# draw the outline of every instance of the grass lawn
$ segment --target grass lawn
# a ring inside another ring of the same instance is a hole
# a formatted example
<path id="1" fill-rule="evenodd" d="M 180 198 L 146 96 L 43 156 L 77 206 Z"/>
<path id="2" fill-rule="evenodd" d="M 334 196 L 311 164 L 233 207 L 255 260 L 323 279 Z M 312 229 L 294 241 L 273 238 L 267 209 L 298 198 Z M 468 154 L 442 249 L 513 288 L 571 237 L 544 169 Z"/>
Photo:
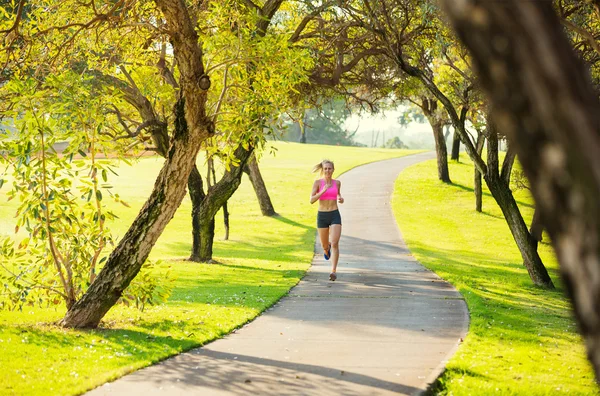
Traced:
<path id="1" fill-rule="evenodd" d="M 78 394 L 137 369 L 218 338 L 249 321 L 275 302 L 300 280 L 312 261 L 315 233 L 316 207 L 309 204 L 310 191 L 315 175 L 310 172 L 312 166 L 324 158 L 335 160 L 336 170 L 334 177 L 360 164 L 414 153 L 410 151 L 310 145 L 276 142 L 277 153 L 275 157 L 265 154 L 260 163 L 262 174 L 279 217 L 267 218 L 262 216 L 249 180 L 245 175 L 241 186 L 229 203 L 230 217 L 230 240 L 223 241 L 222 215 L 218 214 L 214 255 L 219 264 L 201 264 L 186 262 L 191 246 L 190 201 L 186 199 L 152 251 L 151 258 L 164 260 L 165 265 L 170 265 L 176 279 L 174 292 L 166 304 L 148 308 L 143 312 L 122 306 L 115 307 L 106 316 L 99 329 L 90 331 L 76 331 L 57 328 L 51 324 L 64 315 L 64 308 L 52 309 L 28 308 L 20 312 L 0 311 L 0 395 Z M 157 157 L 144 157 L 133 166 L 119 166 L 119 177 L 111 180 L 116 192 L 131 205 L 130 210 L 116 203 L 115 210 L 121 220 L 109 225 L 116 235 L 123 235 L 151 190 L 163 160 Z M 14 202 L 6 202 L 7 185 L 0 192 L 0 234 L 10 234 L 14 228 Z"/>
<path id="2" fill-rule="evenodd" d="M 437 383 L 436 394 L 459 395 L 482 395 L 493 394 L 516 395 L 593 395 L 600 394 L 591 367 L 585 357 L 585 351 L 560 280 L 556 260 L 546 238 L 538 250 L 558 290 L 550 291 L 533 286 L 501 212 L 488 190 L 484 190 L 483 213 L 476 213 L 473 189 L 473 166 L 463 156 L 460 163 L 450 163 L 450 174 L 453 184 L 449 186 L 438 181 L 435 161 L 420 163 L 404 171 L 396 183 L 393 201 L 393 208 L 402 233 L 411 251 L 421 263 L 454 285 L 466 299 L 470 313 L 470 328 L 467 337 L 447 366 L 446 371 Z M 516 192 L 516 197 L 527 224 L 533 214 L 532 201 L 525 190 Z"/>

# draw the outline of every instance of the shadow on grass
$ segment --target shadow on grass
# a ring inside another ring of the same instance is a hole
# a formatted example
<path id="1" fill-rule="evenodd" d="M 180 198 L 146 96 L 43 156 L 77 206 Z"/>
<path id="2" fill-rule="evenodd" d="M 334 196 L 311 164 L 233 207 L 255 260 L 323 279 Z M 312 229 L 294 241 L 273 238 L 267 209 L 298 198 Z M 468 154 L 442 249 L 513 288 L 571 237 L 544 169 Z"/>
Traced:
<path id="1" fill-rule="evenodd" d="M 95 348 L 99 350 L 109 351 L 108 354 L 116 353 L 118 357 L 128 363 L 138 362 L 143 359 L 149 359 L 153 362 L 161 360 L 182 350 L 187 350 L 200 344 L 195 340 L 176 339 L 170 336 L 158 336 L 148 332 L 125 329 L 114 329 L 103 327 L 91 330 L 68 330 L 49 324 L 27 326 L 0 326 L 0 332 L 16 332 L 23 338 L 27 339 L 26 344 L 33 345 L 43 348 L 50 346 L 58 346 L 66 348 L 65 353 L 70 358 L 76 358 L 75 353 L 72 357 L 73 350 L 80 348 Z M 171 325 L 167 319 L 164 324 L 154 323 L 150 330 L 169 329 Z M 100 326 L 106 326 L 107 322 L 102 322 Z M 93 340 L 87 336 L 93 336 Z"/>
<path id="2" fill-rule="evenodd" d="M 215 237 L 215 243 L 213 247 L 213 258 L 219 259 L 221 258 L 234 259 L 238 258 L 274 261 L 285 261 L 290 262 L 298 260 L 298 249 L 304 245 L 311 248 L 317 228 L 306 226 L 280 216 L 272 218 L 285 223 L 292 227 L 302 227 L 305 231 L 296 240 L 293 244 L 280 244 L 267 237 L 262 237 L 259 235 L 253 235 L 251 241 L 241 241 L 233 239 L 226 241 L 220 241 L 218 236 Z M 168 242 L 163 245 L 165 255 L 178 257 L 182 260 L 188 260 L 192 247 L 191 240 L 188 242 Z M 232 231 L 233 237 L 235 239 L 235 231 Z"/>
<path id="3" fill-rule="evenodd" d="M 485 379 L 489 378 L 489 377 L 466 368 L 451 367 L 453 368 L 445 368 L 442 373 L 435 381 L 431 383 L 423 394 L 425 396 L 432 396 L 437 395 L 443 392 L 446 388 L 444 384 L 444 378 L 451 377 L 451 378 L 460 377 L 469 377 L 474 378 Z"/>
<path id="4" fill-rule="evenodd" d="M 452 283 L 461 291 L 467 302 L 471 315 L 473 329 L 479 325 L 486 326 L 491 320 L 498 333 L 513 334 L 515 341 L 530 342 L 539 340 L 538 335 L 540 326 L 547 326 L 547 330 L 557 339 L 568 339 L 571 335 L 565 333 L 564 323 L 548 320 L 552 317 L 569 320 L 572 314 L 559 281 L 559 271 L 555 269 L 547 269 L 558 289 L 548 290 L 533 285 L 524 266 L 520 263 L 506 263 L 481 254 L 471 252 L 442 250 L 433 246 L 414 244 L 412 251 L 426 258 L 426 265 Z"/>
<path id="5" fill-rule="evenodd" d="M 317 230 L 314 226 L 308 226 L 294 221 L 278 214 L 272 217 L 272 218 L 292 226 L 299 227 L 309 231 L 314 232 Z"/>
<path id="6" fill-rule="evenodd" d="M 454 187 L 473 193 L 474 192 L 474 188 L 457 183 L 453 182 L 451 185 Z M 520 201 L 515 199 L 519 207 L 525 207 L 533 209 L 535 209 L 535 205 L 527 202 Z M 482 195 L 491 199 L 495 201 L 491 193 L 487 192 L 482 192 Z"/>

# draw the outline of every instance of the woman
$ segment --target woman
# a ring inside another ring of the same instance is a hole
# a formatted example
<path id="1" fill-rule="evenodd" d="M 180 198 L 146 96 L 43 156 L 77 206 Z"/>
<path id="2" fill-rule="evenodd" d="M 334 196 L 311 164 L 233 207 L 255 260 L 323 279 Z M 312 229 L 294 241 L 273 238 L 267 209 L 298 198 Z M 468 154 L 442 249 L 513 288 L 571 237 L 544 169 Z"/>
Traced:
<path id="1" fill-rule="evenodd" d="M 341 234 L 341 217 L 337 206 L 338 202 L 341 204 L 345 201 L 341 194 L 341 181 L 332 179 L 332 175 L 334 171 L 334 165 L 332 161 L 328 160 L 324 160 L 313 168 L 313 172 L 320 171 L 322 178 L 314 182 L 311 193 L 310 202 L 312 204 L 318 200 L 319 202 L 319 208 L 317 218 L 317 224 L 320 241 L 324 251 L 324 258 L 328 261 L 331 257 L 332 267 L 332 271 L 329 277 L 330 281 L 335 281 L 337 277 L 336 273 L 339 256 L 339 242 Z"/>

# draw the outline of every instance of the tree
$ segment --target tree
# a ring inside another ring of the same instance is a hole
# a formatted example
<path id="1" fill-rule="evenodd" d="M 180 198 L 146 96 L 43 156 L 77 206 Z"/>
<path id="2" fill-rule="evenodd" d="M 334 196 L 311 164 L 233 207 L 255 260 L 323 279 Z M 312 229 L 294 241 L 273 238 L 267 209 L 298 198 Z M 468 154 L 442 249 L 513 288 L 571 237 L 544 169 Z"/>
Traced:
<path id="1" fill-rule="evenodd" d="M 254 153 L 249 159 L 244 167 L 244 171 L 248 176 L 252 184 L 254 190 L 257 196 L 262 215 L 265 216 L 273 216 L 277 215 L 274 208 L 258 166 L 258 162 Z"/>
<path id="2" fill-rule="evenodd" d="M 501 177 L 498 158 L 498 129 L 492 124 L 487 127 L 488 158 L 487 165 L 478 154 L 465 126 L 468 104 L 462 101 L 454 102 L 452 95 L 446 94 L 442 91 L 443 86 L 430 77 L 429 68 L 432 61 L 428 43 L 436 43 L 435 27 L 442 25 L 437 18 L 436 8 L 432 4 L 409 0 L 363 0 L 364 7 L 360 10 L 355 7 L 349 7 L 345 10 L 355 18 L 365 21 L 362 26 L 373 34 L 370 39 L 371 44 L 382 49 L 386 57 L 394 63 L 399 71 L 421 82 L 444 107 L 455 130 L 459 132 L 462 141 L 468 154 L 482 174 L 494 198 L 501 209 L 522 256 L 526 268 L 534 284 L 550 288 L 554 287 L 537 251 L 535 242 L 529 232 L 509 187 Z M 467 96 L 473 88 L 468 85 L 462 94 Z M 456 109 L 461 104 L 460 112 Z"/>
<path id="3" fill-rule="evenodd" d="M 445 183 L 451 183 L 448 166 L 446 141 L 444 137 L 443 127 L 446 123 L 445 113 L 438 108 L 438 102 L 436 98 L 424 96 L 418 105 L 431 125 L 434 137 L 436 149 L 436 154 L 438 169 L 438 179 Z"/>
<path id="4" fill-rule="evenodd" d="M 207 90 L 210 86 L 210 78 L 205 74 L 200 40 L 192 22 L 188 9 L 181 2 L 165 0 L 157 0 L 156 4 L 163 14 L 165 21 L 165 33 L 170 37 L 181 76 L 182 94 L 178 106 L 176 129 L 173 135 L 167 159 L 157 178 L 154 188 L 149 198 L 125 235 L 112 253 L 101 271 L 84 296 L 70 308 L 61 322 L 64 327 L 96 327 L 101 319 L 120 297 L 125 289 L 137 274 L 150 252 L 152 247 L 178 208 L 184 196 L 188 177 L 193 167 L 201 143 L 214 133 L 214 124 L 206 115 Z"/>
<path id="5" fill-rule="evenodd" d="M 492 115 L 510 139 L 529 179 L 536 204 L 540 209 L 543 223 L 549 233 L 558 258 L 567 292 L 572 300 L 577 320 L 587 346 L 588 356 L 594 367 L 597 378 L 600 378 L 600 302 L 597 297 L 600 289 L 600 182 L 600 117 L 598 96 L 590 81 L 590 76 L 576 56 L 549 1 L 526 2 L 511 0 L 500 2 L 456 1 L 444 0 L 444 6 L 458 35 L 472 53 L 481 83 L 492 102 Z"/>

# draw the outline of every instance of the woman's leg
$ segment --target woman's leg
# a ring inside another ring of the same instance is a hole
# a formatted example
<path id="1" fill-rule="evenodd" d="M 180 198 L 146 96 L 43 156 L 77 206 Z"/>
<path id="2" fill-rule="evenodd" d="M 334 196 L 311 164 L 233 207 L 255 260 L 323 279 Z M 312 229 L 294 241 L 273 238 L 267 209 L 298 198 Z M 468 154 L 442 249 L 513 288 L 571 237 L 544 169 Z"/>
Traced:
<path id="1" fill-rule="evenodd" d="M 332 224 L 330 227 L 331 240 L 332 250 L 331 256 L 332 266 L 332 272 L 335 273 L 336 271 L 339 258 L 339 239 L 340 241 L 342 227 L 341 224 Z"/>
<path id="2" fill-rule="evenodd" d="M 318 228 L 318 232 L 321 244 L 324 251 L 325 252 L 326 252 L 329 246 L 329 228 Z"/>

